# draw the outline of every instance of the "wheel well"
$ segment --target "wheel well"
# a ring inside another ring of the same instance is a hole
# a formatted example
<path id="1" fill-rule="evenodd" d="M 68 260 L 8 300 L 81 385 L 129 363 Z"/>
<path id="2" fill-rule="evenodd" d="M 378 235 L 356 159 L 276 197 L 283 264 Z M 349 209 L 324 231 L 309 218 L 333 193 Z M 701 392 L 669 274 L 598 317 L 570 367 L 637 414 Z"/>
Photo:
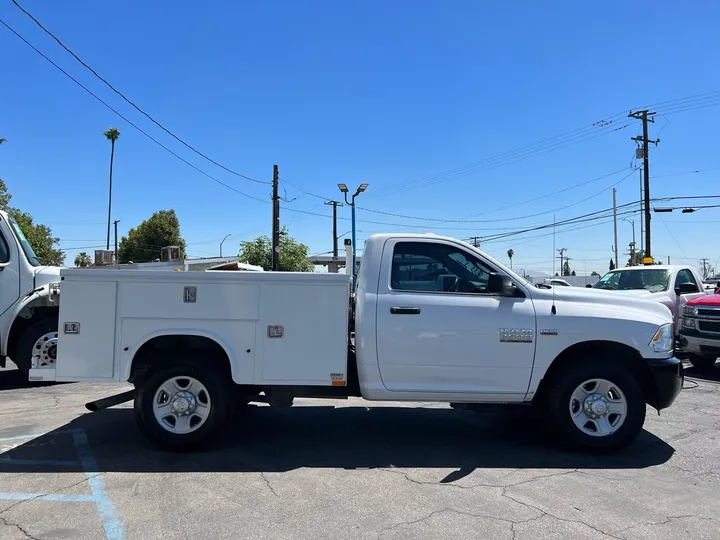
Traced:
<path id="1" fill-rule="evenodd" d="M 59 316 L 59 309 L 56 307 L 35 307 L 30 309 L 28 317 L 18 315 L 12 324 L 8 338 L 8 342 L 6 351 L 8 356 L 14 361 L 16 356 L 16 349 L 19 339 L 29 327 L 42 320 L 49 319 L 53 319 L 57 320 Z"/>
<path id="2" fill-rule="evenodd" d="M 639 382 L 645 396 L 646 402 L 654 406 L 657 401 L 657 391 L 649 368 L 639 352 L 630 346 L 620 343 L 608 341 L 589 341 L 572 345 L 560 353 L 551 364 L 540 382 L 536 395 L 536 399 L 542 399 L 546 390 L 549 386 L 548 382 L 553 378 L 556 373 L 560 372 L 570 364 L 593 356 L 607 358 L 609 362 L 620 363 L 630 369 Z"/>
<path id="3" fill-rule="evenodd" d="M 184 335 L 165 335 L 153 338 L 144 343 L 133 357 L 129 382 L 136 383 L 144 378 L 155 368 L 182 363 L 199 363 L 212 366 L 231 378 L 230 360 L 224 348 L 214 340 L 206 336 Z"/>

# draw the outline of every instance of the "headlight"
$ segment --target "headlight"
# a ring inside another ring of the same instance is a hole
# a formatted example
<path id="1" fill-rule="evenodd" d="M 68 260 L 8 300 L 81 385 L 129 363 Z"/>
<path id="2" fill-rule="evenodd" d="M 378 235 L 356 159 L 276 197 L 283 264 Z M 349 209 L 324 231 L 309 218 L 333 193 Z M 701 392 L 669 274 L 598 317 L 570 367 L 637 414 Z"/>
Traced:
<path id="1" fill-rule="evenodd" d="M 681 321 L 682 327 L 694 329 L 696 326 L 695 322 L 697 320 L 693 318 L 682 318 Z"/>
<path id="2" fill-rule="evenodd" d="M 697 309 L 693 307 L 684 306 L 683 309 L 683 317 L 695 317 L 697 314 Z"/>
<path id="3" fill-rule="evenodd" d="M 668 323 L 661 326 L 657 331 L 651 340 L 648 345 L 654 352 L 658 353 L 671 352 L 674 347 L 674 331 L 672 323 Z"/>

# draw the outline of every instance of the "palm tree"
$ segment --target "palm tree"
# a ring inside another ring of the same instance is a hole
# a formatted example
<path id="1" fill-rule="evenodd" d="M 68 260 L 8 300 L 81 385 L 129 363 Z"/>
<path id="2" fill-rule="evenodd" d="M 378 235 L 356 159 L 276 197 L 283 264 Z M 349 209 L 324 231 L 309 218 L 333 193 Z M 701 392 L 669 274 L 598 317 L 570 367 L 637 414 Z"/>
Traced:
<path id="1" fill-rule="evenodd" d="M 120 137 L 120 131 L 116 128 L 110 128 L 104 132 L 104 135 L 111 143 L 110 169 L 109 174 L 109 201 L 108 210 L 107 233 L 106 249 L 109 250 L 110 244 L 110 234 L 111 214 L 112 192 L 112 176 L 113 172 L 114 150 L 116 140 Z"/>
<path id="2" fill-rule="evenodd" d="M 92 265 L 92 260 L 88 253 L 84 252 L 79 252 L 74 261 L 75 266 L 84 268 Z"/>
<path id="3" fill-rule="evenodd" d="M 510 264 L 512 270 L 512 259 L 514 255 L 514 251 L 513 249 L 509 249 L 507 252 L 507 255 L 510 261 Z"/>

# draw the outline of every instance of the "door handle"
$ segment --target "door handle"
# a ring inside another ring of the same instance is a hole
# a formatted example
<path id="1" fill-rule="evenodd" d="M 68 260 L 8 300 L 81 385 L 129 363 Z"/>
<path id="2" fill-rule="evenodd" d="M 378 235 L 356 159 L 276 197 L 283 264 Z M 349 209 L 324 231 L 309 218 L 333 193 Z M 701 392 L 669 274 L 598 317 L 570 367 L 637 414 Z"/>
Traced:
<path id="1" fill-rule="evenodd" d="M 419 307 L 391 307 L 390 310 L 391 314 L 398 314 L 405 315 L 420 314 L 421 310 Z"/>

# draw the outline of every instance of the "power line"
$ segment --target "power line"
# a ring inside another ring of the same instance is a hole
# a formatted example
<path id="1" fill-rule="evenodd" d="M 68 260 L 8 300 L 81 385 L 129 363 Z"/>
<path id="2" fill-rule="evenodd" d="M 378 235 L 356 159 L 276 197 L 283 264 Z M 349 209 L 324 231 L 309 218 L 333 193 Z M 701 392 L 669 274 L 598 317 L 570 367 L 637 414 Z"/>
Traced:
<path id="1" fill-rule="evenodd" d="M 151 135 L 135 124 L 122 114 L 94 93 L 88 88 L 43 53 L 5 22 L 4 20 L 0 19 L 0 23 L 47 61 L 98 101 L 142 134 L 159 146 L 181 161 L 206 177 L 230 190 L 250 199 L 265 203 L 271 202 L 248 194 L 229 185 L 204 171 L 185 159 L 156 139 Z"/>
<path id="2" fill-rule="evenodd" d="M 139 112 L 168 134 L 193 152 L 222 169 L 234 175 L 250 181 L 262 184 L 270 185 L 270 182 L 258 180 L 238 172 L 222 164 L 211 158 L 188 143 L 164 126 L 117 89 L 77 55 L 30 13 L 16 0 L 11 1 L 40 28 L 56 42 L 67 52 L 75 58 L 81 65 L 87 69 L 115 93 Z"/>

